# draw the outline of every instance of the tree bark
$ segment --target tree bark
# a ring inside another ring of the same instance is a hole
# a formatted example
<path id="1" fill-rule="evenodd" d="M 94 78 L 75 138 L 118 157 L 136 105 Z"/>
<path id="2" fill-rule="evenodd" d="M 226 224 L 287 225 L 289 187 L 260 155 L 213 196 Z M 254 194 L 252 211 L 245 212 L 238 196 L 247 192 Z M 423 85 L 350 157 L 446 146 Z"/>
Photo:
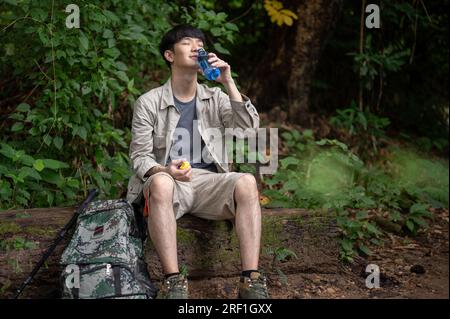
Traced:
<path id="1" fill-rule="evenodd" d="M 305 0 L 303 1 L 285 1 L 285 8 L 292 10 L 298 15 L 298 20 L 295 20 L 293 26 L 274 26 L 275 30 L 269 40 L 268 51 L 257 68 L 248 90 L 249 94 L 254 97 L 257 104 L 261 105 L 263 110 L 270 110 L 277 106 L 287 112 L 289 121 L 302 125 L 307 125 L 309 109 L 309 95 L 315 71 L 321 52 L 339 17 L 343 0 Z"/>

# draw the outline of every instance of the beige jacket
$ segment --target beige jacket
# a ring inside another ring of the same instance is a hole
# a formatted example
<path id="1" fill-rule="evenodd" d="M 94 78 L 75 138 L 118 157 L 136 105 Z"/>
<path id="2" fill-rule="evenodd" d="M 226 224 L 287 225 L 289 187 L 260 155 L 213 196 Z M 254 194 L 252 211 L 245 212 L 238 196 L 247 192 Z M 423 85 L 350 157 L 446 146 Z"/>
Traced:
<path id="1" fill-rule="evenodd" d="M 129 181 L 127 192 L 127 198 L 130 203 L 140 199 L 143 185 L 146 180 L 145 173 L 154 166 L 161 165 L 165 166 L 172 143 L 172 135 L 178 123 L 180 115 L 174 104 L 171 82 L 170 78 L 163 86 L 153 89 L 139 97 L 135 103 L 132 122 L 132 138 L 129 153 L 134 174 Z M 247 96 L 242 95 L 243 102 L 230 101 L 229 97 L 220 88 L 197 84 L 197 96 L 196 105 L 199 131 L 210 153 L 219 172 L 229 172 L 227 155 L 223 150 L 224 140 L 213 139 L 204 132 L 206 128 L 219 128 L 224 139 L 225 128 L 257 129 L 259 125 L 259 114 Z"/>

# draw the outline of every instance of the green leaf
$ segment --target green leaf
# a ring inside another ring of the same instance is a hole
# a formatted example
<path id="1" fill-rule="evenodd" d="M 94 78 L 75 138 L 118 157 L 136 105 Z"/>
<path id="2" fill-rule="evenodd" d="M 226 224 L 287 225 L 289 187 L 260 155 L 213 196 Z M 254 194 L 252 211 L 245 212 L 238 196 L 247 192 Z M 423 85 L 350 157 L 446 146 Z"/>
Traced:
<path id="1" fill-rule="evenodd" d="M 22 167 L 19 171 L 18 177 L 20 180 L 24 180 L 28 175 L 28 173 L 30 169 L 29 167 Z"/>
<path id="2" fill-rule="evenodd" d="M 115 64 L 117 69 L 122 70 L 120 71 L 124 71 L 128 70 L 128 67 L 125 65 L 126 64 L 120 61 L 116 61 Z"/>
<path id="3" fill-rule="evenodd" d="M 130 79 L 132 80 L 128 82 L 127 87 L 128 91 L 131 92 L 135 91 L 134 86 L 134 79 Z"/>
<path id="4" fill-rule="evenodd" d="M 420 203 L 416 203 L 410 207 L 410 213 L 412 214 L 416 214 L 421 215 L 425 213 L 423 212 L 427 212 L 428 205 Z"/>
<path id="5" fill-rule="evenodd" d="M 63 145 L 63 139 L 60 137 L 55 137 L 53 140 L 53 142 L 55 146 L 58 150 L 61 150 Z"/>
<path id="6" fill-rule="evenodd" d="M 40 172 L 41 171 L 45 168 L 45 164 L 44 164 L 43 160 L 39 159 L 37 160 L 36 160 L 34 164 L 33 165 L 33 166 L 36 170 Z"/>
<path id="7" fill-rule="evenodd" d="M 298 182 L 295 180 L 289 180 L 282 187 L 284 191 L 291 191 L 295 190 L 299 188 Z"/>
<path id="8" fill-rule="evenodd" d="M 83 33 L 85 32 L 80 31 L 80 35 L 79 40 L 82 48 L 86 51 L 88 50 L 89 46 L 89 41 L 85 34 Z"/>
<path id="9" fill-rule="evenodd" d="M 120 51 L 116 48 L 108 48 L 103 50 L 105 54 L 113 58 L 113 59 L 117 58 L 120 54 Z"/>
<path id="10" fill-rule="evenodd" d="M 412 232 L 414 231 L 414 224 L 411 220 L 407 220 L 406 223 L 407 228 Z"/>
<path id="11" fill-rule="evenodd" d="M 19 176 L 20 176 L 24 178 L 28 176 L 32 177 L 37 180 L 41 180 L 41 177 L 39 173 L 34 169 L 30 167 L 23 167 L 20 169 Z"/>
<path id="12" fill-rule="evenodd" d="M 294 157 L 287 157 L 281 160 L 280 161 L 280 162 L 283 168 L 285 168 L 289 166 L 290 165 L 298 165 L 300 162 L 300 160 Z"/>
<path id="13" fill-rule="evenodd" d="M 18 122 L 14 123 L 14 124 L 11 129 L 11 132 L 15 132 L 22 131 L 24 127 L 23 123 Z"/>
<path id="14" fill-rule="evenodd" d="M 200 20 L 199 25 L 198 23 L 198 28 L 204 30 L 208 30 L 210 27 L 209 22 L 205 20 Z"/>
<path id="15" fill-rule="evenodd" d="M 104 189 L 105 188 L 105 184 L 103 179 L 100 174 L 94 173 L 92 175 L 100 189 Z"/>
<path id="16" fill-rule="evenodd" d="M 216 37 L 220 36 L 222 33 L 222 28 L 216 27 L 214 27 L 210 29 L 211 34 Z"/>
<path id="17" fill-rule="evenodd" d="M 428 224 L 423 218 L 419 217 L 412 217 L 411 219 L 417 224 L 423 227 L 424 228 L 428 228 L 429 226 Z"/>
<path id="18" fill-rule="evenodd" d="M 116 76 L 121 80 L 127 83 L 130 81 L 128 77 L 124 71 L 119 71 L 115 72 Z"/>
<path id="19" fill-rule="evenodd" d="M 52 137 L 48 135 L 47 134 L 44 138 L 44 142 L 47 146 L 51 146 L 50 145 L 52 142 Z"/>
<path id="20" fill-rule="evenodd" d="M 26 154 L 25 154 L 21 156 L 20 161 L 22 163 L 27 166 L 28 166 L 32 167 L 35 161 L 36 160 L 32 157 Z"/>
<path id="21" fill-rule="evenodd" d="M 44 162 L 45 167 L 55 170 L 62 168 L 68 168 L 69 166 L 69 165 L 63 162 L 52 159 L 43 159 L 43 164 Z"/>
<path id="22" fill-rule="evenodd" d="M 35 19 L 42 21 L 43 21 L 47 18 L 48 14 L 49 13 L 40 8 L 32 8 L 30 12 L 32 17 Z"/>
<path id="23" fill-rule="evenodd" d="M 283 132 L 281 135 L 283 138 L 284 139 L 288 141 L 292 140 L 292 138 L 293 138 L 291 133 L 289 132 Z"/>
<path id="24" fill-rule="evenodd" d="M 17 106 L 16 110 L 19 112 L 28 112 L 30 110 L 30 106 L 26 103 L 21 103 Z"/>
<path id="25" fill-rule="evenodd" d="M 67 185 L 71 187 L 76 189 L 79 188 L 79 180 L 70 178 L 68 178 L 68 180 L 66 182 Z"/>
<path id="26" fill-rule="evenodd" d="M 302 134 L 304 137 L 309 138 L 313 138 L 314 136 L 313 130 L 309 129 L 305 129 Z"/>
<path id="27" fill-rule="evenodd" d="M 359 248 L 360 251 L 369 256 L 370 255 L 372 255 L 372 251 L 367 247 L 363 245 L 360 245 Z"/>
<path id="28" fill-rule="evenodd" d="M 380 234 L 380 232 L 374 224 L 368 223 L 367 226 L 366 225 L 368 231 L 373 234 Z"/>
<path id="29" fill-rule="evenodd" d="M 114 33 L 110 30 L 109 29 L 105 29 L 103 33 L 103 38 L 109 39 L 114 37 Z"/>
<path id="30" fill-rule="evenodd" d="M 6 157 L 12 159 L 14 157 L 15 151 L 12 147 L 5 143 L 3 143 L 1 144 L 2 148 L 0 149 L 0 153 L 4 155 Z"/>
<path id="31" fill-rule="evenodd" d="M 86 141 L 87 139 L 87 132 L 85 127 L 81 126 L 80 128 L 79 126 L 77 133 L 82 139 Z"/>
<path id="32" fill-rule="evenodd" d="M 227 22 L 226 24 L 225 22 L 225 27 L 230 30 L 238 32 L 236 31 L 239 31 L 238 26 L 237 28 L 236 24 Z"/>
<path id="33" fill-rule="evenodd" d="M 57 173 L 53 171 L 43 171 L 41 175 L 43 180 L 46 182 L 56 185 L 59 187 L 60 187 L 63 185 L 64 181 L 64 179 Z"/>
<path id="34" fill-rule="evenodd" d="M 88 94 L 93 90 L 88 86 L 83 86 L 82 89 L 82 95 L 84 95 Z"/>
<path id="35" fill-rule="evenodd" d="M 342 241 L 341 239 L 341 245 L 344 250 L 348 252 L 351 252 L 353 249 L 353 242 L 347 239 L 343 239 Z"/>
<path id="36" fill-rule="evenodd" d="M 230 51 L 226 49 L 219 43 L 214 43 L 214 49 L 218 52 L 222 54 L 231 55 Z"/>
<path id="37" fill-rule="evenodd" d="M 52 192 L 47 192 L 47 201 L 50 207 L 51 205 L 52 207 L 54 200 L 54 196 Z"/>
<path id="38" fill-rule="evenodd" d="M 292 130 L 291 133 L 293 137 L 295 140 L 299 140 L 301 136 L 300 132 L 297 130 Z"/>
<path id="39" fill-rule="evenodd" d="M 15 113 L 11 114 L 8 118 L 18 121 L 23 121 L 24 119 L 24 115 L 20 113 Z"/>

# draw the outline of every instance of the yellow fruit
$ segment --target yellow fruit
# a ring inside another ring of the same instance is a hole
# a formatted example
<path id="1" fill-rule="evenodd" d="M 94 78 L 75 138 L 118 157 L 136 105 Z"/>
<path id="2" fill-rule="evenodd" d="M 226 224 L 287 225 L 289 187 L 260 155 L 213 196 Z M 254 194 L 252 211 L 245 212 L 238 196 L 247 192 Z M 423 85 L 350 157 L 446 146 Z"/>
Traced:
<path id="1" fill-rule="evenodd" d="M 262 205 L 266 205 L 270 203 L 270 199 L 266 196 L 262 195 L 260 195 L 260 204 Z"/>
<path id="2" fill-rule="evenodd" d="M 190 167 L 190 163 L 186 161 L 184 161 L 180 166 L 179 168 L 182 170 L 187 169 Z"/>

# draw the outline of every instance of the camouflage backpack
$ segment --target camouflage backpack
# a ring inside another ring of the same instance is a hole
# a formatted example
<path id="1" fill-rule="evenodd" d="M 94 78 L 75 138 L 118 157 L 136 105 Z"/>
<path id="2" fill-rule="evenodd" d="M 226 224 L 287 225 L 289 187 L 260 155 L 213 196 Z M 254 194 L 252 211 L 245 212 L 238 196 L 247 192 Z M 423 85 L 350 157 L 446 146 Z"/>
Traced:
<path id="1" fill-rule="evenodd" d="M 100 200 L 91 202 L 87 208 L 79 215 L 73 236 L 62 255 L 60 264 L 64 266 L 61 277 L 62 298 L 145 298 L 155 298 L 156 290 L 150 280 L 143 257 L 143 241 L 145 237 L 142 225 L 137 222 L 142 215 L 135 213 L 133 208 L 126 199 L 118 200 Z"/>

